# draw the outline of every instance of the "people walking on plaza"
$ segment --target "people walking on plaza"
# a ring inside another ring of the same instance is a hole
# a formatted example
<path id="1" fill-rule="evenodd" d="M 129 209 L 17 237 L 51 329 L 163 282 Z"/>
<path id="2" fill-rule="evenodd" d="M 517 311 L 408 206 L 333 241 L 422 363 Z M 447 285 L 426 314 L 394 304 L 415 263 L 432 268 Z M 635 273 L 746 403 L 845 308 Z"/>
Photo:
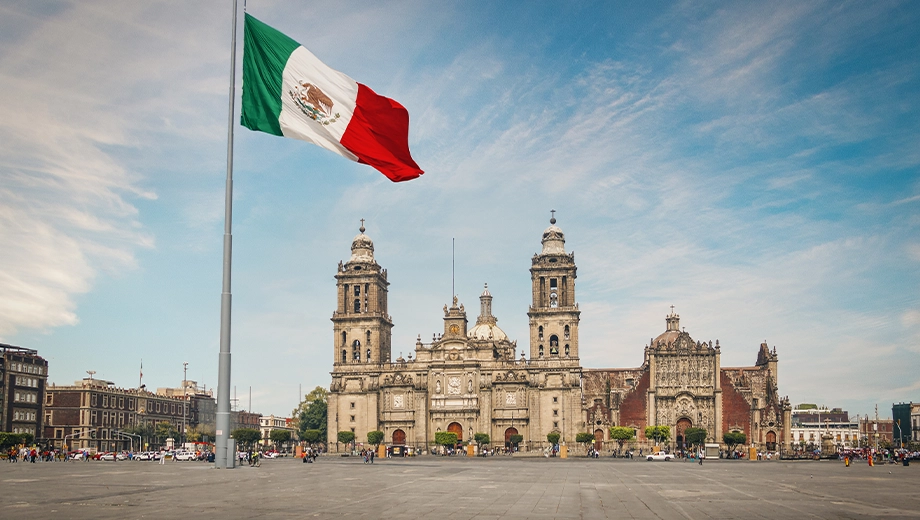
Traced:
<path id="1" fill-rule="evenodd" d="M 166 460 L 166 454 L 165 450 L 161 449 L 160 452 L 160 457 L 159 464 L 164 465 Z"/>
<path id="2" fill-rule="evenodd" d="M 370 463 L 373 464 L 374 462 L 375 452 L 374 450 L 370 450 Z"/>

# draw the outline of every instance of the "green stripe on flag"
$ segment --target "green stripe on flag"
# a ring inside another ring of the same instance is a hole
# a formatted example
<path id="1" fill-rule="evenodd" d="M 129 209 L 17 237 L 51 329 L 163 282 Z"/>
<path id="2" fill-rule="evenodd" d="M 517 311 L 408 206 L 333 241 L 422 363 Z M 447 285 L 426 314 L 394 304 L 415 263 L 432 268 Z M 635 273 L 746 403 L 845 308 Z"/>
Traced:
<path id="1" fill-rule="evenodd" d="M 246 14 L 244 25 L 244 46 L 241 124 L 249 129 L 282 136 L 279 120 L 282 104 L 281 98 L 283 72 L 289 57 L 300 44 L 273 28 Z"/>

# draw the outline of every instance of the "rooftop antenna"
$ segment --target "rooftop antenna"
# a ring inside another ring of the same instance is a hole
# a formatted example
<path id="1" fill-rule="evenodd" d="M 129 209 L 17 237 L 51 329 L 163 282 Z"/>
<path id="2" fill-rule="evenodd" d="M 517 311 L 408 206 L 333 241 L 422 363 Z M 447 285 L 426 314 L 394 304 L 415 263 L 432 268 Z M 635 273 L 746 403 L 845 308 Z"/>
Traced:
<path id="1" fill-rule="evenodd" d="M 87 370 L 86 372 L 89 376 L 90 381 L 93 381 L 93 377 L 96 372 L 97 371 L 91 370 Z"/>

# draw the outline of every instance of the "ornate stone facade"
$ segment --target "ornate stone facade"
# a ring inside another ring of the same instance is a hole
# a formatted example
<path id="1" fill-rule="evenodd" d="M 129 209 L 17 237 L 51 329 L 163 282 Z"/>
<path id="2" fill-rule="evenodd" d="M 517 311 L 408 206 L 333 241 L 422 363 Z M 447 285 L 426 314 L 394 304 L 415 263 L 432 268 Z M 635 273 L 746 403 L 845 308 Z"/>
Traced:
<path id="1" fill-rule="evenodd" d="M 374 247 L 363 226 L 353 241 L 351 258 L 337 269 L 338 305 L 333 315 L 335 355 L 329 397 L 328 442 L 332 451 L 344 449 L 335 442 L 338 431 L 354 431 L 358 443 L 366 440 L 367 431 L 383 430 L 386 444 L 430 447 L 437 431 L 454 431 L 460 440 L 470 440 L 475 433 L 488 433 L 494 444 L 505 445 L 512 435 L 522 435 L 524 449 L 544 446 L 547 433 L 558 432 L 564 442 L 573 443 L 577 432 L 594 432 L 602 446 L 611 425 L 636 427 L 640 441 L 646 425 L 669 425 L 675 433 L 671 440 L 679 443 L 686 427 L 705 427 L 716 443 L 724 431 L 744 431 L 752 442 L 765 446 L 789 440 L 789 403 L 776 397 L 776 353 L 763 344 L 755 367 L 721 368 L 719 343 L 695 341 L 679 327 L 679 317 L 672 312 L 666 319 L 666 331 L 648 344 L 643 365 L 634 369 L 582 369 L 579 359 L 578 329 L 581 316 L 575 296 L 576 267 L 573 253 L 564 251 L 565 236 L 552 219 L 542 238 L 542 251 L 531 259 L 532 302 L 528 310 L 530 330 L 529 358 L 516 354 L 517 346 L 497 325 L 497 318 L 491 314 L 492 298 L 487 286 L 480 297 L 480 310 L 475 326 L 469 329 L 466 310 L 456 298 L 443 308 L 443 331 L 424 343 L 419 336 L 412 355 L 391 361 L 390 333 L 393 323 L 387 312 L 387 273 L 374 260 Z"/>

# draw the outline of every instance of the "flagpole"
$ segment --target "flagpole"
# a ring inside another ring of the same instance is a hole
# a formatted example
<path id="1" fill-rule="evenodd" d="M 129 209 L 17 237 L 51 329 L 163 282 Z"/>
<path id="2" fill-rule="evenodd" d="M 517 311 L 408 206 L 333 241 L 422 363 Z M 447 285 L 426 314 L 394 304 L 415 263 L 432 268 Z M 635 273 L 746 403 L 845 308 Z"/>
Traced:
<path id="1" fill-rule="evenodd" d="M 235 80 L 237 23 L 238 1 L 233 0 L 229 102 L 228 126 L 227 171 L 225 194 L 225 223 L 223 241 L 223 272 L 221 302 L 220 344 L 216 425 L 215 469 L 224 469 L 232 467 L 228 461 L 232 460 L 227 452 L 230 432 L 230 402 L 231 356 L 230 348 L 231 316 L 231 271 L 232 249 L 232 180 L 233 164 Z"/>

